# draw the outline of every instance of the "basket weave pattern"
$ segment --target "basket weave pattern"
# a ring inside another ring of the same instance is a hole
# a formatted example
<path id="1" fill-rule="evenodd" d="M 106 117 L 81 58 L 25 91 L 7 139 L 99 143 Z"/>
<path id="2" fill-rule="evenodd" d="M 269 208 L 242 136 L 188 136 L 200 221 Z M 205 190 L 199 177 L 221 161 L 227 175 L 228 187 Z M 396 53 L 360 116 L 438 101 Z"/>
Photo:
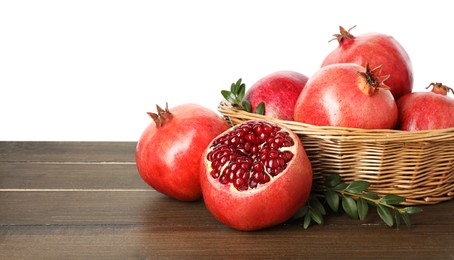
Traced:
<path id="1" fill-rule="evenodd" d="M 233 126 L 249 120 L 263 119 L 283 124 L 296 133 L 300 138 L 311 162 L 314 176 L 314 183 L 320 183 L 326 175 L 336 173 L 341 175 L 343 180 L 348 183 L 354 180 L 367 180 L 371 185 L 369 190 L 381 195 L 393 194 L 402 196 L 406 198 L 405 205 L 433 204 L 452 199 L 454 195 L 454 128 L 413 132 L 393 130 L 372 130 L 326 126 L 322 127 L 297 122 L 274 119 L 236 109 L 226 102 L 221 102 L 218 109 Z"/>

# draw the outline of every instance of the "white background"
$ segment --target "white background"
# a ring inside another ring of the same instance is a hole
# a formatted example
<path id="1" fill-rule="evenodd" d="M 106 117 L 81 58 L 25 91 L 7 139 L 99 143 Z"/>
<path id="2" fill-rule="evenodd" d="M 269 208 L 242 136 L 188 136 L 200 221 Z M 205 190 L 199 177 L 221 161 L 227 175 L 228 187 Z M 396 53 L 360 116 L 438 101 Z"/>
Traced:
<path id="1" fill-rule="evenodd" d="M 238 0 L 220 1 L 185 0 L 139 1 L 99 1 L 95 0 L 63 1 L 19 1 L 0 1 L 0 141 L 16 140 L 109 141 L 137 141 L 142 131 L 152 121 L 145 112 L 155 110 L 156 103 L 163 106 L 167 100 L 170 107 L 189 102 L 198 103 L 215 111 L 222 97 L 219 92 L 241 77 L 248 87 L 261 77 L 278 70 L 293 70 L 310 76 L 318 69 L 324 57 L 337 46 L 336 42 L 328 43 L 340 25 L 347 28 L 358 25 L 352 32 L 355 36 L 367 32 L 380 32 L 394 36 L 406 49 L 412 60 L 414 72 L 414 90 L 423 90 L 431 82 L 437 81 L 454 87 L 453 59 L 453 18 L 449 0 L 411 1 L 382 0 L 378 1 L 289 1 L 285 0 L 267 1 L 242 1 Z"/>

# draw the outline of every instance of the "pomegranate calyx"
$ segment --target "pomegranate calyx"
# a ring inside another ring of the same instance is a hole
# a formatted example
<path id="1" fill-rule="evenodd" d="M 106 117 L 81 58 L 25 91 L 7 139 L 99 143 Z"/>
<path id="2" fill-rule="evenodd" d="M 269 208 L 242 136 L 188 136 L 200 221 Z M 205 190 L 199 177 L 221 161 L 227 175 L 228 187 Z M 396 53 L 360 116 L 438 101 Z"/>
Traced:
<path id="1" fill-rule="evenodd" d="M 148 112 L 147 113 L 154 121 L 156 125 L 158 128 L 164 125 L 165 123 L 166 122 L 171 120 L 173 116 L 170 111 L 168 107 L 168 103 L 166 103 L 166 105 L 165 109 L 163 109 L 157 105 L 156 104 L 157 110 L 157 115 L 156 113 Z"/>
<path id="2" fill-rule="evenodd" d="M 365 94 L 371 96 L 377 89 L 381 89 L 388 90 L 391 88 L 385 84 L 385 81 L 390 78 L 390 75 L 381 75 L 382 67 L 382 65 L 380 65 L 371 70 L 367 61 L 365 66 L 366 70 L 365 72 L 358 72 L 358 74 L 362 77 L 363 81 L 359 85 L 360 90 Z"/>
<path id="3" fill-rule="evenodd" d="M 453 95 L 454 94 L 454 90 L 451 88 L 447 86 L 442 84 L 443 83 L 435 82 L 437 83 L 432 83 L 427 86 L 426 89 L 428 89 L 431 87 L 433 87 L 431 91 L 432 92 L 438 94 L 440 94 L 446 96 L 450 91 Z"/>
<path id="4" fill-rule="evenodd" d="M 330 42 L 334 40 L 337 40 L 340 45 L 344 40 L 348 40 L 350 41 L 355 39 L 355 35 L 354 37 L 350 32 L 352 29 L 356 27 L 356 25 L 355 25 L 347 30 L 346 30 L 341 26 L 339 26 L 339 29 L 340 33 L 338 34 L 333 34 L 333 37 L 335 37 L 328 42 Z"/>

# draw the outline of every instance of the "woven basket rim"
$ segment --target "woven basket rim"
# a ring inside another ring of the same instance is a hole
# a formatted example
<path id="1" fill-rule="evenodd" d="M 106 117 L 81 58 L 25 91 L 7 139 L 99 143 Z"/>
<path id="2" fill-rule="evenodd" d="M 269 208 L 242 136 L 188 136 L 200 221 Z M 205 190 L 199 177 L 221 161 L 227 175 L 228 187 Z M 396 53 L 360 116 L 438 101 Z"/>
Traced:
<path id="1" fill-rule="evenodd" d="M 219 112 L 230 120 L 234 120 L 236 118 L 243 120 L 266 120 L 271 121 L 285 125 L 292 130 L 296 130 L 300 133 L 310 136 L 315 134 L 318 138 L 368 142 L 439 142 L 454 141 L 454 127 L 450 128 L 430 130 L 412 131 L 407 131 L 391 129 L 367 129 L 343 127 L 331 126 L 319 126 L 298 122 L 273 118 L 249 112 L 235 108 L 228 101 L 221 101 L 218 107 Z"/>

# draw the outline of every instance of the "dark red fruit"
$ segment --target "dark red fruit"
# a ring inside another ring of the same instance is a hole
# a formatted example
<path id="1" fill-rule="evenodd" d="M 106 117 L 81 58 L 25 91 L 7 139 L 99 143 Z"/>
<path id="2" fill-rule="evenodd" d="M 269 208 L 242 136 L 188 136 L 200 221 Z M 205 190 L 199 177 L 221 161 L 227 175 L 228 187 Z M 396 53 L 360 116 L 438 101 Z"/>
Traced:
<path id="1" fill-rule="evenodd" d="M 303 207 L 310 193 L 312 182 L 312 170 L 309 160 L 297 135 L 283 125 L 275 124 L 264 121 L 249 121 L 232 128 L 221 134 L 211 142 L 204 155 L 201 177 L 201 183 L 204 200 L 207 208 L 220 222 L 239 230 L 254 230 L 276 225 L 287 220 Z"/>
<path id="2" fill-rule="evenodd" d="M 367 62 L 372 68 L 383 65 L 383 74 L 391 76 L 386 83 L 390 88 L 395 100 L 404 95 L 411 92 L 413 87 L 413 74 L 411 61 L 408 54 L 398 41 L 391 36 L 379 33 L 370 33 L 354 36 L 350 32 L 351 29 L 347 31 L 340 26 L 340 33 L 334 35 L 340 45 L 328 55 L 323 62 L 321 66 L 337 63 L 355 63 L 364 66 Z"/>
<path id="3" fill-rule="evenodd" d="M 454 93 L 453 89 L 446 86 L 441 83 L 431 83 L 428 87 L 433 87 L 432 92 L 417 92 L 408 94 L 400 98 L 397 102 L 399 112 L 397 128 L 402 130 L 411 131 L 441 129 L 454 127 L 454 98 L 447 96 L 448 92 Z"/>
<path id="4" fill-rule="evenodd" d="M 136 161 L 138 170 L 143 180 L 159 192 L 179 200 L 186 201 L 192 201 L 201 198 L 201 191 L 200 184 L 199 169 L 202 159 L 202 154 L 205 150 L 207 146 L 215 137 L 229 128 L 228 123 L 214 112 L 204 107 L 194 104 L 185 104 L 173 108 L 170 110 L 166 107 L 165 111 L 158 106 L 158 113 L 147 113 L 153 118 L 154 122 L 147 127 L 142 134 L 136 148 Z"/>

